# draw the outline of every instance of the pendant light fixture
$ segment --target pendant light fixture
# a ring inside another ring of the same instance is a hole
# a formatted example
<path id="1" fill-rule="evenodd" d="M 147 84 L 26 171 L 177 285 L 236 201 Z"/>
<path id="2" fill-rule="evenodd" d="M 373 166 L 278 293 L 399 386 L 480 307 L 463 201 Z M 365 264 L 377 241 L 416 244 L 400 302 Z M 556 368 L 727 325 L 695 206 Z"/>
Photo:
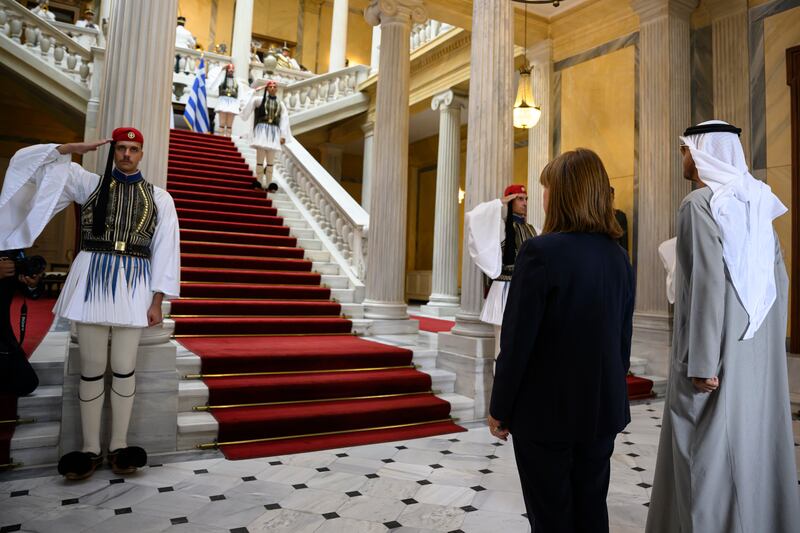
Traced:
<path id="1" fill-rule="evenodd" d="M 518 86 L 517 95 L 513 111 L 513 127 L 521 129 L 529 129 L 535 126 L 538 122 L 541 116 L 541 108 L 535 105 L 533 95 L 531 74 L 532 68 L 527 59 L 527 3 L 525 4 L 524 27 L 524 54 L 523 65 L 520 69 L 520 76 Z"/>

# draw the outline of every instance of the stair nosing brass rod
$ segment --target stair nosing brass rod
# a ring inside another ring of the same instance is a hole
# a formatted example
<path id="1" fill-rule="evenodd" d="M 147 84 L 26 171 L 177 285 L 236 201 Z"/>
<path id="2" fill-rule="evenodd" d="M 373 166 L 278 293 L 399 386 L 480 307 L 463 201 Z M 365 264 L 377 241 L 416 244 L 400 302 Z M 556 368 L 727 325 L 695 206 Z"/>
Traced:
<path id="1" fill-rule="evenodd" d="M 285 250 L 304 250 L 306 249 L 295 246 L 294 247 L 271 245 L 247 244 L 241 243 L 212 243 L 204 241 L 198 241 L 182 240 L 181 243 L 184 244 L 224 244 L 230 246 L 234 246 L 252 248 L 258 248 L 267 247 Z"/>
<path id="2" fill-rule="evenodd" d="M 18 419 L 14 419 L 0 420 L 0 424 L 26 424 L 35 423 L 37 419 L 33 418 L 16 418 Z"/>
<path id="3" fill-rule="evenodd" d="M 184 375 L 184 379 L 200 379 L 209 378 L 232 377 L 258 376 L 265 375 L 293 375 L 315 373 L 355 372 L 388 370 L 403 369 L 414 369 L 414 365 L 403 365 L 399 366 L 378 367 L 360 368 L 336 369 L 308 370 L 282 371 L 270 371 L 247 373 L 202 374 L 188 374 Z"/>
<path id="4" fill-rule="evenodd" d="M 252 407 L 299 404 L 323 402 L 359 400 L 392 398 L 419 395 L 434 395 L 432 390 L 415 392 L 360 396 L 352 397 L 320 398 L 322 399 L 294 400 L 242 404 L 222 405 L 205 405 L 192 407 L 194 411 L 206 411 L 218 409 L 224 409 L 244 407 Z"/>
<path id="5" fill-rule="evenodd" d="M 266 315 L 262 314 L 258 315 L 230 315 L 208 314 L 185 315 L 173 314 L 168 317 L 171 318 L 257 318 L 262 319 L 285 318 L 301 319 L 306 318 L 342 318 L 339 314 L 320 315 Z"/>
<path id="6" fill-rule="evenodd" d="M 386 429 L 394 429 L 446 422 L 453 422 L 454 418 L 450 418 L 418 422 L 386 426 L 333 431 L 298 435 L 274 437 L 226 442 L 205 443 L 196 445 L 196 449 L 216 449 L 221 446 L 256 443 L 290 439 L 333 435 L 338 434 L 352 433 L 383 430 Z"/>
<path id="7" fill-rule="evenodd" d="M 187 300 L 212 300 L 233 301 L 266 300 L 280 302 L 293 302 L 312 301 L 316 303 L 319 302 L 328 302 L 333 301 L 329 296 L 325 298 L 305 298 L 301 299 L 293 298 L 247 298 L 239 297 L 241 298 L 225 297 L 216 298 L 210 297 L 181 297 L 172 301 Z M 181 282 L 185 284 L 190 282 Z M 314 287 L 319 287 L 315 285 Z"/>

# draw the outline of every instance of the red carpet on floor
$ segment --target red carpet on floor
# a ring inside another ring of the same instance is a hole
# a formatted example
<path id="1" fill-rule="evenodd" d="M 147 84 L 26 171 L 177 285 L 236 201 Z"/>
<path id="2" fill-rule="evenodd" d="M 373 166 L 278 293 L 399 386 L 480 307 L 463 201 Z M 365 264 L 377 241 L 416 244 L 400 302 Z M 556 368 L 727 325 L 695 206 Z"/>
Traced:
<path id="1" fill-rule="evenodd" d="M 450 331 L 454 326 L 456 322 L 449 320 L 432 318 L 418 315 L 408 315 L 413 319 L 419 321 L 419 328 L 421 331 L 434 332 L 434 333 Z"/>
<path id="2" fill-rule="evenodd" d="M 27 355 L 31 356 L 49 330 L 53 320 L 52 309 L 55 303 L 55 298 L 44 298 L 36 300 L 27 299 L 28 312 L 25 338 L 22 346 Z M 10 443 L 17 425 L 8 421 L 17 420 L 17 399 L 14 395 L 0 394 L 0 468 L 11 463 L 10 450 Z M 19 339 L 19 318 L 22 304 L 24 300 L 21 296 L 16 296 L 11 302 L 11 319 L 14 333 Z"/>
<path id="3" fill-rule="evenodd" d="M 653 381 L 646 378 L 639 377 L 634 375 L 628 375 L 626 379 L 629 399 L 634 400 L 651 398 L 655 396 L 652 390 L 653 386 Z"/>
<path id="4" fill-rule="evenodd" d="M 228 459 L 240 459 L 415 438 L 464 430 L 450 420 L 450 404 L 432 395 L 430 376 L 413 368 L 411 351 L 353 337 L 351 321 L 341 315 L 343 307 L 331 299 L 331 289 L 321 285 L 322 280 L 264 192 L 251 189 L 252 174 L 232 142 L 227 138 L 175 130 L 171 131 L 167 189 L 174 198 L 181 228 L 181 299 L 171 302 L 176 339 L 202 359 L 202 378 L 210 390 L 207 407 L 219 423 L 218 444 Z"/>

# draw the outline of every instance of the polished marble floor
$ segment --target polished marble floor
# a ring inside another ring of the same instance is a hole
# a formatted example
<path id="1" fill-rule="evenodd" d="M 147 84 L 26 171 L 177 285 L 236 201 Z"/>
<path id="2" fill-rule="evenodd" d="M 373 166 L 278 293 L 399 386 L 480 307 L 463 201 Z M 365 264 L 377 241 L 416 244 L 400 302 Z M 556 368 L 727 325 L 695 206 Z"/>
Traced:
<path id="1" fill-rule="evenodd" d="M 197 460 L 153 464 L 132 476 L 121 478 L 104 468 L 84 482 L 67 482 L 40 469 L 32 472 L 33 477 L 24 477 L 24 471 L 0 475 L 0 531 L 53 532 L 110 532 L 119 533 L 176 532 L 367 533 L 391 531 L 397 533 L 469 532 L 523 533 L 529 531 L 511 444 L 492 439 L 485 427 L 473 427 L 468 432 L 423 439 L 244 461 L 227 461 L 218 456 Z M 616 441 L 608 503 L 612 533 L 643 532 L 652 481 L 663 401 L 632 405 L 633 421 Z"/>

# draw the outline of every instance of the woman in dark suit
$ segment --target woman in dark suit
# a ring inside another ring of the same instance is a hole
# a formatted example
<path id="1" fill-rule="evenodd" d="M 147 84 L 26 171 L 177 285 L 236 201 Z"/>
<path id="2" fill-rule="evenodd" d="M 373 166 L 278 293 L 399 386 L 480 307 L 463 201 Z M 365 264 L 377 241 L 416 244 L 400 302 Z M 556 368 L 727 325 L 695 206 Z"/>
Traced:
<path id="1" fill-rule="evenodd" d="M 542 236 L 525 241 L 518 254 L 504 318 L 488 421 L 492 434 L 505 440 L 510 432 L 514 438 L 514 449 L 529 519 L 535 533 L 608 532 L 606 499 L 615 437 L 631 420 L 625 380 L 629 367 L 635 285 L 633 271 L 625 253 L 616 241 L 622 231 L 615 219 L 608 176 L 600 158 L 590 150 L 578 149 L 562 154 L 547 165 L 541 175 L 546 219 Z"/>

